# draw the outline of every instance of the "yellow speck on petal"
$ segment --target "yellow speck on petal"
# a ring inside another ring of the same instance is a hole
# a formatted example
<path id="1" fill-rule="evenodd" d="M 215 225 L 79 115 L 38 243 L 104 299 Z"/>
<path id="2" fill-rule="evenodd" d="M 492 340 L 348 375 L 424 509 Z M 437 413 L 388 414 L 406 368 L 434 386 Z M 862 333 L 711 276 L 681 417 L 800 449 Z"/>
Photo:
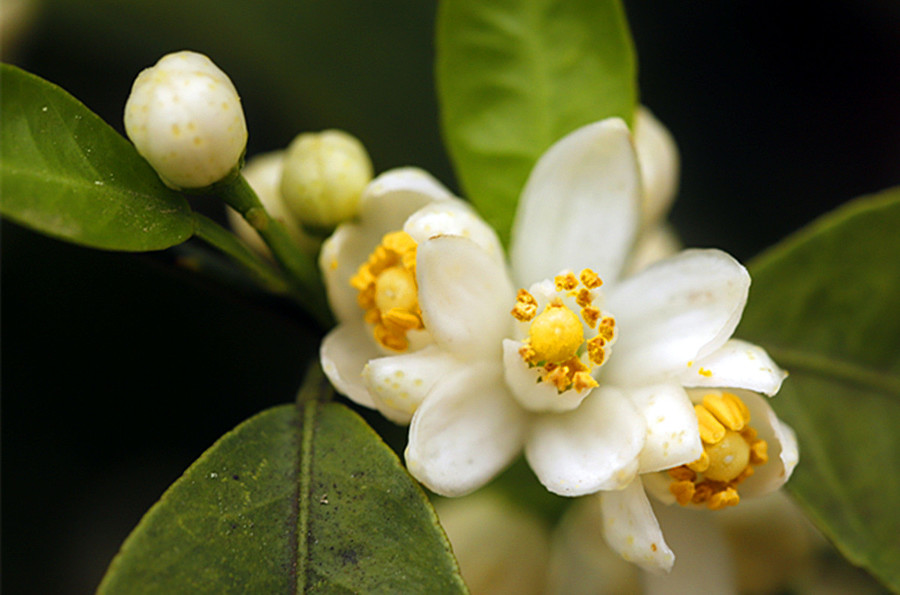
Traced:
<path id="1" fill-rule="evenodd" d="M 713 376 L 712 372 L 706 368 L 700 367 L 698 371 L 698 374 L 708 378 Z"/>

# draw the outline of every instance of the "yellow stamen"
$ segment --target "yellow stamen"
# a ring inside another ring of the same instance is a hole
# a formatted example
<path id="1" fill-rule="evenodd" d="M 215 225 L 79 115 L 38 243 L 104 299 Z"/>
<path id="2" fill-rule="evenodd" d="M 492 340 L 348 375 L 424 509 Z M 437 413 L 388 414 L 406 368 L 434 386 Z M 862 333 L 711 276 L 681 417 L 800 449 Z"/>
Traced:
<path id="1" fill-rule="evenodd" d="M 386 234 L 367 260 L 350 280 L 350 285 L 358 290 L 357 301 L 364 312 L 364 320 L 373 326 L 373 334 L 376 341 L 383 346 L 394 351 L 404 351 L 410 347 L 406 332 L 424 328 L 418 301 L 417 284 L 415 276 L 416 242 L 406 232 L 399 231 Z"/>
<path id="2" fill-rule="evenodd" d="M 615 320 L 593 305 L 598 296 L 592 291 L 602 285 L 600 278 L 592 270 L 584 269 L 579 277 L 569 271 L 554 277 L 554 286 L 557 294 L 538 315 L 538 301 L 527 291 L 520 288 L 511 314 L 517 321 L 530 323 L 527 336 L 519 350 L 520 357 L 532 367 L 538 367 L 539 381 L 551 384 L 561 393 L 572 388 L 578 392 L 598 386 L 591 374 L 592 368 L 603 364 L 609 355 L 610 348 L 616 337 Z M 597 335 L 585 340 L 585 330 L 597 328 Z M 577 307 L 574 311 L 570 306 L 573 299 Z"/>
<path id="3" fill-rule="evenodd" d="M 698 460 L 667 471 L 673 481 L 668 488 L 680 504 L 705 504 L 710 510 L 718 510 L 738 504 L 741 498 L 736 487 L 754 473 L 754 467 L 768 462 L 767 443 L 757 438 L 757 431 L 749 426 L 750 414 L 746 405 L 736 394 L 724 392 L 711 392 L 703 396 L 702 403 L 694 406 L 704 450 Z"/>

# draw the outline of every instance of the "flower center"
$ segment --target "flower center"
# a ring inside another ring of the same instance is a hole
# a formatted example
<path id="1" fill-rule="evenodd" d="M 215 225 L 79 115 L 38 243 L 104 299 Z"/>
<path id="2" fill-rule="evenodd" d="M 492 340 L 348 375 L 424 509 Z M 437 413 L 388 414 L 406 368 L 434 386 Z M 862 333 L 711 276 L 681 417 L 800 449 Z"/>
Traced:
<path id="1" fill-rule="evenodd" d="M 373 326 L 374 339 L 381 345 L 391 350 L 401 352 L 407 350 L 409 346 L 407 331 L 424 329 L 419 306 L 415 273 L 417 245 L 413 238 L 403 231 L 387 233 L 381 242 L 369 256 L 367 262 L 360 266 L 356 274 L 350 280 L 351 286 L 358 290 L 357 302 L 365 312 L 364 319 Z"/>
<path id="2" fill-rule="evenodd" d="M 668 486 L 680 505 L 705 503 L 709 509 L 716 510 L 737 504 L 741 501 L 736 487 L 754 472 L 754 467 L 768 462 L 767 444 L 764 440 L 758 439 L 756 431 L 749 426 L 750 414 L 745 404 L 737 395 L 726 392 L 713 392 L 705 395 L 701 403 L 695 406 L 704 453 L 695 462 L 668 470 L 669 475 L 675 480 Z"/>
<path id="3" fill-rule="evenodd" d="M 519 290 L 511 316 L 522 322 L 530 322 L 528 336 L 519 352 L 524 361 L 531 367 L 539 367 L 539 381 L 552 383 L 560 393 L 573 388 L 577 392 L 598 386 L 590 371 L 604 363 L 616 338 L 615 319 L 595 306 L 602 280 L 591 269 L 584 269 L 578 277 L 569 271 L 554 278 L 555 293 L 539 315 L 538 302 L 533 295 L 524 289 Z M 585 327 L 590 331 L 591 337 L 585 340 Z"/>

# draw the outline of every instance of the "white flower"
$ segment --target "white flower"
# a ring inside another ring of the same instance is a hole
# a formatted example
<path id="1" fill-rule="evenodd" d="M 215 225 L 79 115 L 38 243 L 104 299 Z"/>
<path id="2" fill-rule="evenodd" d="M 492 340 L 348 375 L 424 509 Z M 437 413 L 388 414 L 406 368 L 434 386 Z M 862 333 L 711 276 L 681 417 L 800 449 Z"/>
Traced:
<path id="1" fill-rule="evenodd" d="M 358 221 L 343 223 L 323 245 L 320 255 L 320 263 L 331 307 L 340 324 L 324 338 L 320 351 L 323 369 L 336 388 L 359 404 L 378 409 L 387 417 L 399 423 L 407 423 L 419 402 L 414 396 L 397 389 L 385 397 L 367 390 L 361 372 L 368 361 L 390 354 L 403 353 L 405 358 L 422 350 L 432 352 L 434 348 L 430 332 L 424 327 L 419 313 L 415 268 L 417 243 L 433 236 L 453 234 L 467 238 L 499 263 L 504 254 L 494 231 L 477 216 L 468 205 L 457 199 L 427 173 L 413 168 L 401 168 L 381 174 L 366 187 L 360 200 Z"/>
<path id="2" fill-rule="evenodd" d="M 280 187 L 284 200 L 295 216 L 303 225 L 318 228 L 329 228 L 356 216 L 362 191 L 372 179 L 373 171 L 369 156 L 361 142 L 348 133 L 338 130 L 326 130 L 318 133 L 304 133 L 297 136 L 291 143 L 286 152 Z"/>
<path id="3" fill-rule="evenodd" d="M 230 79 L 205 55 L 187 50 L 165 55 L 153 66 L 138 74 L 125 107 L 124 121 L 126 132 L 140 154 L 151 164 L 165 184 L 175 189 L 203 188 L 221 180 L 236 170 L 246 147 L 247 129 L 238 94 Z"/>

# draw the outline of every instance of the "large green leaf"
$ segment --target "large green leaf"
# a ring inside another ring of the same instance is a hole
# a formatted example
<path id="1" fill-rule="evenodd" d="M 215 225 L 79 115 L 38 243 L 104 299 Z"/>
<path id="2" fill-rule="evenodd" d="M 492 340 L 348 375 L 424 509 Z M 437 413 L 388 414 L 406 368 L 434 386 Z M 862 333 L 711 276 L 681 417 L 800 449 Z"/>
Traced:
<path id="1" fill-rule="evenodd" d="M 778 413 L 798 432 L 801 460 L 788 486 L 849 560 L 865 567 L 886 584 L 900 592 L 900 456 L 900 232 L 900 187 L 858 200 L 826 216 L 757 259 L 750 268 L 754 283 L 739 332 L 741 336 L 765 346 L 777 361 L 791 372 L 780 394 L 771 401 Z"/>
<path id="2" fill-rule="evenodd" d="M 60 88 L 40 78 L 12 66 L 2 65 L 3 91 L 0 100 L 3 122 L 0 138 L 0 184 L 3 190 L 0 212 L 13 221 L 57 238 L 97 248 L 133 251 L 161 249 L 183 242 L 193 234 L 191 211 L 185 199 L 162 184 L 156 174 L 130 143 L 77 100 Z"/>
<path id="3" fill-rule="evenodd" d="M 357 415 L 341 404 L 312 400 L 298 406 L 285 405 L 262 412 L 223 437 L 173 484 L 127 539 L 99 588 L 99 594 L 140 593 L 466 593 L 446 539 L 423 492 L 403 468 L 396 456 Z"/>
<path id="4" fill-rule="evenodd" d="M 519 194 L 535 161 L 551 144 L 577 127 L 606 117 L 617 116 L 631 122 L 636 101 L 636 66 L 632 42 L 621 4 L 618 0 L 443 0 L 438 12 L 436 77 L 445 139 L 464 191 L 506 241 Z"/>

